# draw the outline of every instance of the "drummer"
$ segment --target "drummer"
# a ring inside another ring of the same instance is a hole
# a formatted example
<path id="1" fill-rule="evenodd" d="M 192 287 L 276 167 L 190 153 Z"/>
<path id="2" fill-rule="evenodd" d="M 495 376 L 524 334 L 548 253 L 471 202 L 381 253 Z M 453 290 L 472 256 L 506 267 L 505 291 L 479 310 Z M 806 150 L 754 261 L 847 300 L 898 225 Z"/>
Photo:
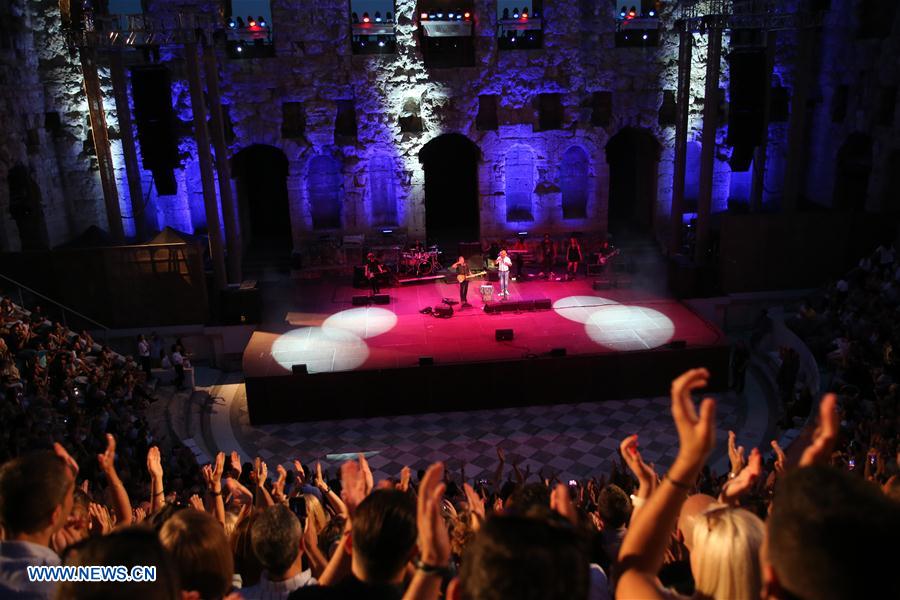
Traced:
<path id="1" fill-rule="evenodd" d="M 414 240 L 408 244 L 406 249 L 408 252 L 421 253 L 425 251 L 425 247 L 420 240 Z"/>

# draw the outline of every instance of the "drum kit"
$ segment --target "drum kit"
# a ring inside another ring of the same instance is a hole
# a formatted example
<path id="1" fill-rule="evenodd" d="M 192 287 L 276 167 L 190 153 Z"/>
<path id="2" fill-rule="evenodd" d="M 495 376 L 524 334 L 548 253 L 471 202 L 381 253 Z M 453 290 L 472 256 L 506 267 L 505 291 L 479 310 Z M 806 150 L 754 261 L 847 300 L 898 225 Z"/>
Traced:
<path id="1" fill-rule="evenodd" d="M 441 253 L 437 246 L 432 246 L 425 250 L 415 250 L 403 251 L 398 265 L 398 270 L 401 275 L 417 277 L 424 277 L 440 271 L 441 267 L 438 257 Z"/>

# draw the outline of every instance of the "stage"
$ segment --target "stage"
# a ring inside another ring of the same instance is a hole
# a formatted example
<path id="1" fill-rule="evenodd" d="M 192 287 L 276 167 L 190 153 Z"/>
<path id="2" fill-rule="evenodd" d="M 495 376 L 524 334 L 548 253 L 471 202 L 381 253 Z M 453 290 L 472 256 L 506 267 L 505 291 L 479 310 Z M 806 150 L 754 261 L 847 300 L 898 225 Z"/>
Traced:
<path id="1" fill-rule="evenodd" d="M 683 369 L 703 364 L 714 369 L 713 388 L 722 389 L 727 382 L 728 349 L 722 332 L 676 300 L 629 289 L 592 290 L 592 280 L 511 282 L 509 300 L 522 310 L 487 313 L 479 293 L 482 278 L 470 281 L 467 309 L 454 304 L 451 318 L 438 318 L 420 311 L 442 305 L 444 297 L 459 301 L 457 284 L 440 281 L 383 289 L 389 303 L 354 307 L 353 298 L 367 293 L 342 284 L 320 282 L 303 286 L 289 305 L 284 326 L 268 326 L 254 333 L 243 355 L 250 418 L 254 424 L 552 403 L 664 394 L 672 377 Z M 512 330 L 512 341 L 496 341 L 496 330 Z M 534 310 L 544 299 L 551 308 Z"/>

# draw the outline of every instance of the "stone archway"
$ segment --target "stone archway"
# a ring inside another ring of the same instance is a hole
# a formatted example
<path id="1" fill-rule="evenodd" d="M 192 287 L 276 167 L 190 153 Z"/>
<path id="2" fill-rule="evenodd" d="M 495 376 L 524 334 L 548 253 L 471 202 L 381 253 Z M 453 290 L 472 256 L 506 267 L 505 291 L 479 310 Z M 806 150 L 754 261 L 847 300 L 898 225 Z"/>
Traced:
<path id="1" fill-rule="evenodd" d="M 282 149 L 267 145 L 252 145 L 237 152 L 232 158 L 232 174 L 235 179 L 244 240 L 250 251 L 269 252 L 289 254 L 292 248 L 292 234 L 287 185 L 288 160 Z"/>
<path id="2" fill-rule="evenodd" d="M 659 142 L 647 129 L 626 127 L 611 138 L 606 147 L 606 156 L 609 167 L 609 190 L 608 215 L 611 230 L 631 230 L 645 232 L 651 231 L 657 195 L 657 174 L 661 148 Z"/>
<path id="3" fill-rule="evenodd" d="M 458 242 L 480 241 L 480 205 L 478 191 L 478 176 L 477 169 L 481 154 L 479 147 L 464 135 L 452 133 L 438 136 L 427 143 L 418 154 L 425 171 L 425 194 L 426 230 L 429 241 L 455 246 Z"/>

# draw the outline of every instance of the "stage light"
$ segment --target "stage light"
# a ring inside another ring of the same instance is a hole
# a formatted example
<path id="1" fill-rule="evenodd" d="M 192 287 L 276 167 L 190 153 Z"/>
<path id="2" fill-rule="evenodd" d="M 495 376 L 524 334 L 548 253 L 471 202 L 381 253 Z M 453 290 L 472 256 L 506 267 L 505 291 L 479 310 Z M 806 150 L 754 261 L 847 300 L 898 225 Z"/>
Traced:
<path id="1" fill-rule="evenodd" d="M 356 12 L 352 12 L 351 17 L 351 22 L 355 24 L 358 23 L 359 23 L 359 18 L 357 13 Z"/>
<path id="2" fill-rule="evenodd" d="M 648 34 L 644 33 L 642 36 L 643 41 L 648 39 Z"/>
<path id="3" fill-rule="evenodd" d="M 389 235 L 393 234 L 393 229 L 382 229 L 381 232 L 384 235 Z"/>
<path id="4" fill-rule="evenodd" d="M 260 15 L 257 19 L 258 25 L 263 28 L 267 26 L 267 22 L 266 22 L 264 17 Z"/>
<path id="5" fill-rule="evenodd" d="M 374 16 L 374 20 L 376 23 L 380 23 L 382 20 L 381 14 L 380 11 L 376 11 Z"/>
<path id="6" fill-rule="evenodd" d="M 389 10 L 385 15 L 385 21 L 388 23 L 393 23 L 392 14 Z"/>
<path id="7" fill-rule="evenodd" d="M 436 14 L 436 17 L 439 19 L 443 19 L 444 15 L 444 14 L 440 12 Z"/>
<path id="8" fill-rule="evenodd" d="M 505 19 L 509 19 L 509 10 L 508 8 L 504 8 L 502 14 L 502 18 Z"/>
<path id="9" fill-rule="evenodd" d="M 229 18 L 227 22 L 228 28 L 232 29 L 236 28 L 237 24 L 235 20 L 233 18 Z"/>
<path id="10" fill-rule="evenodd" d="M 656 14 L 654 10 L 651 9 L 648 13 L 648 16 L 651 17 L 655 17 Z"/>
<path id="11" fill-rule="evenodd" d="M 239 29 L 241 29 L 245 28 L 245 24 L 242 18 L 241 17 L 237 17 L 237 25 Z"/>
<path id="12" fill-rule="evenodd" d="M 378 46 L 380 47 L 384 47 L 385 46 L 385 42 L 383 40 L 379 40 L 378 42 Z"/>
<path id="13" fill-rule="evenodd" d="M 528 19 L 528 11 L 527 7 L 524 7 L 522 11 L 521 16 L 524 19 Z"/>
<path id="14" fill-rule="evenodd" d="M 362 22 L 364 23 L 368 23 L 370 22 L 370 18 L 368 13 L 366 12 L 363 13 Z"/>
<path id="15" fill-rule="evenodd" d="M 453 12 L 449 12 L 447 16 L 447 18 L 451 20 L 454 19 L 455 14 Z"/>
<path id="16" fill-rule="evenodd" d="M 252 16 L 248 16 L 247 23 L 249 27 L 254 27 L 258 26 L 256 21 Z"/>
<path id="17" fill-rule="evenodd" d="M 636 7 L 632 6 L 629 11 L 628 16 L 629 20 L 635 18 L 637 14 Z"/>
<path id="18" fill-rule="evenodd" d="M 620 17 L 623 19 L 626 18 L 627 14 L 627 9 L 624 5 L 621 9 L 620 13 Z"/>
<path id="19" fill-rule="evenodd" d="M 240 42 L 239 42 L 236 47 L 235 49 L 237 53 L 242 53 L 243 51 L 243 44 Z"/>
<path id="20" fill-rule="evenodd" d="M 456 20 L 461 20 L 463 19 L 463 15 L 461 13 L 457 13 L 456 16 Z"/>
<path id="21" fill-rule="evenodd" d="M 519 11 L 517 7 L 514 7 L 512 17 L 513 15 L 513 19 L 518 19 L 519 17 Z"/>
<path id="22" fill-rule="evenodd" d="M 470 19 L 471 15 L 469 12 L 465 12 L 464 14 L 464 18 L 466 19 Z"/>
<path id="23" fill-rule="evenodd" d="M 420 19 L 422 20 L 426 20 L 429 18 L 429 14 L 425 12 L 422 12 L 420 15 Z"/>
<path id="24" fill-rule="evenodd" d="M 530 234 L 529 233 L 528 231 L 521 231 L 517 233 L 517 236 L 522 237 L 526 237 Z"/>

